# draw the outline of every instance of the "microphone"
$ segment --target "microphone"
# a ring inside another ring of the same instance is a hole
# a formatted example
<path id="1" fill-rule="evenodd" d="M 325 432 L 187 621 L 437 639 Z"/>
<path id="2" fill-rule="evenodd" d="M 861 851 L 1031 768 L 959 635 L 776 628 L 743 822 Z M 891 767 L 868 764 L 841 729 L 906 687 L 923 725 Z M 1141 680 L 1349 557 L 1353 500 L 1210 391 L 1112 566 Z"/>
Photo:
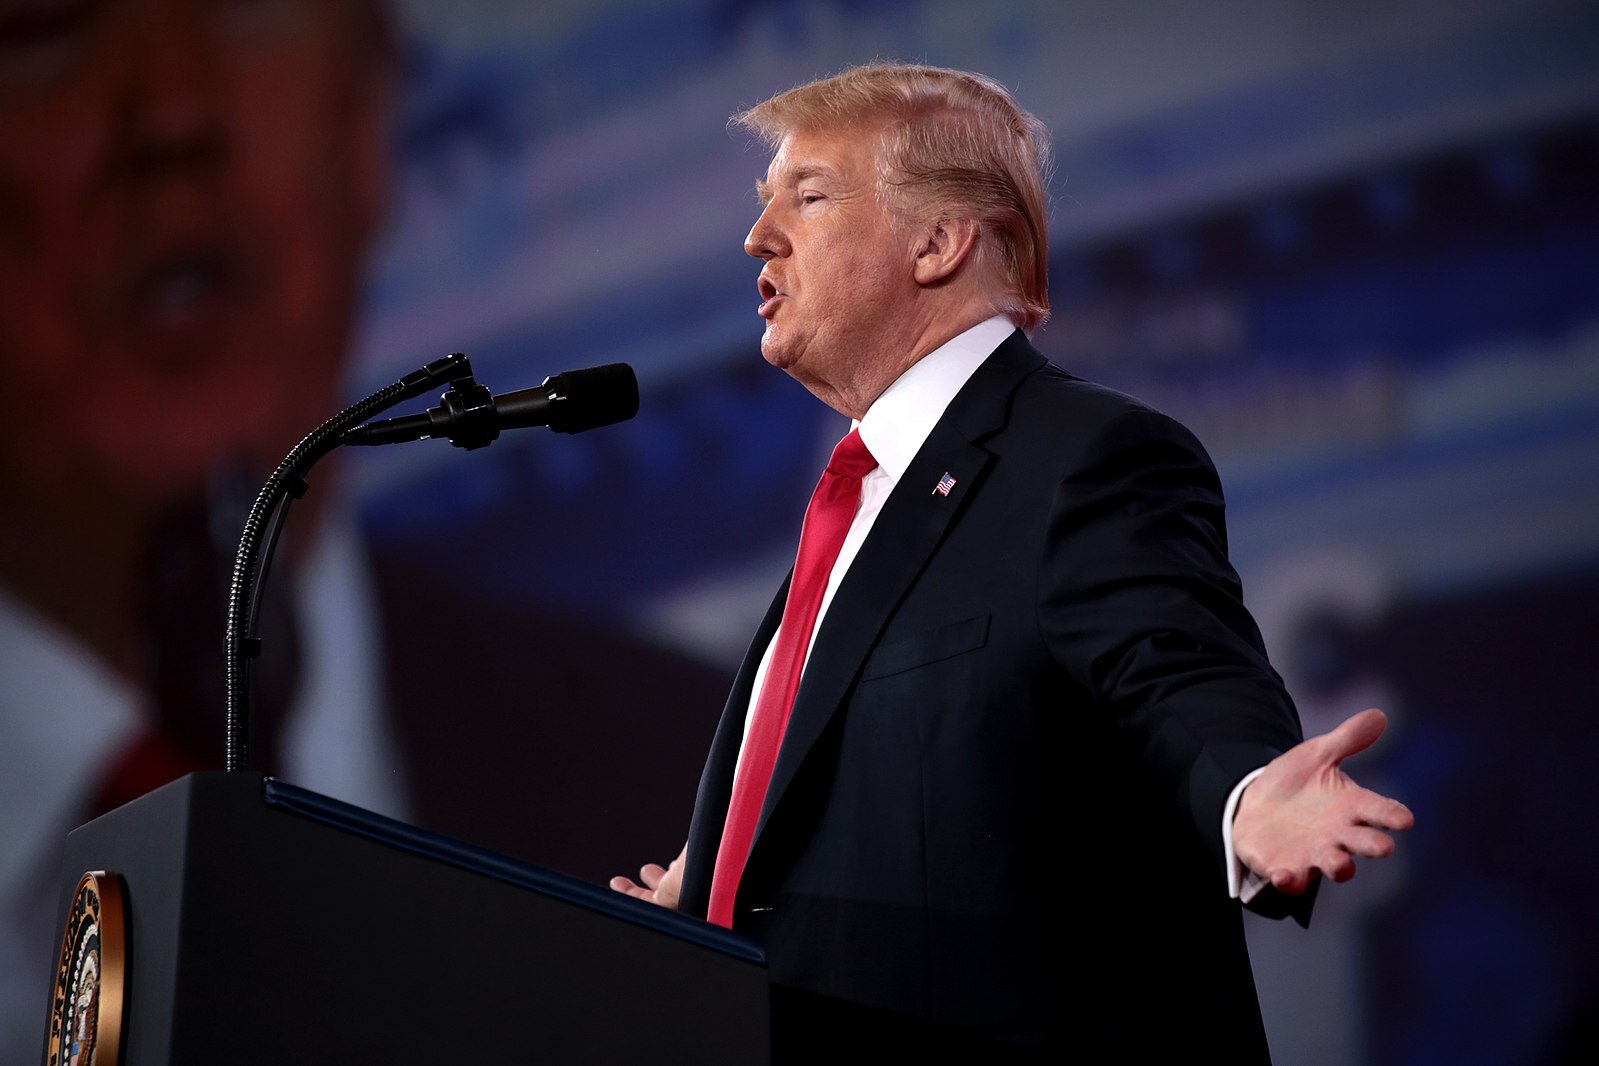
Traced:
<path id="1" fill-rule="evenodd" d="M 627 420 L 637 415 L 639 404 L 636 376 L 629 364 L 617 363 L 561 373 L 547 378 L 540 386 L 494 396 L 487 389 L 468 378 L 452 382 L 440 405 L 424 413 L 366 423 L 345 432 L 341 443 L 352 445 L 380 445 L 429 438 L 447 438 L 453 445 L 468 449 L 483 447 L 497 438 L 501 430 L 546 424 L 552 431 L 571 434 Z"/>

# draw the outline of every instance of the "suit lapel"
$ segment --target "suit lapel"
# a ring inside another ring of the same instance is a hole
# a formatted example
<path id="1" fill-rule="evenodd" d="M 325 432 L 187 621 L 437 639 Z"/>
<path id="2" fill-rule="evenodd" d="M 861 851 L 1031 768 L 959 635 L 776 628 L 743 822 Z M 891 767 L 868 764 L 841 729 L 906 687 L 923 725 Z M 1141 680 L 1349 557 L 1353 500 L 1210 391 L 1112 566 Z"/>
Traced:
<path id="1" fill-rule="evenodd" d="M 715 861 L 725 823 L 734 776 L 743 741 L 745 720 L 752 700 L 754 678 L 766 648 L 778 629 L 792 576 L 791 572 L 778 590 L 743 659 L 715 733 L 697 794 L 688 836 L 688 848 L 680 906 L 687 913 L 705 917 Z"/>
<path id="2" fill-rule="evenodd" d="M 829 607 L 810 654 L 764 802 L 752 850 L 752 861 L 770 816 L 832 718 L 838 712 L 880 634 L 970 496 L 978 490 L 993 458 L 979 443 L 1005 424 L 1011 396 L 1022 379 L 1045 362 L 1017 331 L 1002 344 L 957 394 L 895 487 Z M 945 494 L 934 490 L 947 473 L 955 481 Z M 764 643 L 750 653 L 758 658 Z"/>

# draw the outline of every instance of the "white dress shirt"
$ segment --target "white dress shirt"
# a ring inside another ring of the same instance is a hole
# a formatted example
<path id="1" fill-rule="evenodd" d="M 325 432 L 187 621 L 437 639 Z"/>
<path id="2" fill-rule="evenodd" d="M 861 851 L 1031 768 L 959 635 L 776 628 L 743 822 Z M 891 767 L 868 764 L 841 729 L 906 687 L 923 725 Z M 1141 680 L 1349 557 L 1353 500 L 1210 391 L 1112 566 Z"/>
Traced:
<path id="1" fill-rule="evenodd" d="M 984 361 L 1016 328 L 1005 315 L 996 315 L 966 330 L 913 364 L 875 400 L 862 419 L 852 424 L 879 465 L 865 476 L 855 516 L 831 571 L 807 651 L 807 662 L 832 600 L 888 498 L 952 400 Z M 1247 903 L 1266 882 L 1245 867 L 1234 856 L 1230 826 L 1241 792 L 1259 774 L 1258 770 L 1244 778 L 1231 792 L 1223 813 L 1223 836 L 1229 895 Z M 745 739 L 755 704 L 759 698 L 777 641 L 775 632 L 757 669 L 745 718 Z M 743 772 L 742 753 L 738 772 Z"/>
<path id="2" fill-rule="evenodd" d="M 105 767 L 145 729 L 144 695 L 69 635 L 0 587 L 0 677 L 4 684 L 0 737 L 0 1062 L 24 1062 L 36 1058 L 44 1030 L 46 997 L 53 959 L 57 900 L 61 896 L 66 837 L 101 784 Z M 376 596 L 351 521 L 332 515 L 319 528 L 293 584 L 303 640 L 299 690 L 282 738 L 285 779 L 392 816 L 403 817 L 406 809 L 396 747 L 383 720 L 384 684 Z M 218 658 L 217 688 L 225 686 Z"/>

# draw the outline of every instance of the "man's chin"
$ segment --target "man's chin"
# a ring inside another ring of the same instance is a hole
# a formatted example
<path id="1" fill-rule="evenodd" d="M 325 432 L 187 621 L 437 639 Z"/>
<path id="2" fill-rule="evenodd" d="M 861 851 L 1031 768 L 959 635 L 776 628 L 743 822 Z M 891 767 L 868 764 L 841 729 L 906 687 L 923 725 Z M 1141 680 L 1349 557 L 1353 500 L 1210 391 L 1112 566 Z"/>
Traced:
<path id="1" fill-rule="evenodd" d="M 761 347 L 763 357 L 771 365 L 788 373 L 792 376 L 796 376 L 795 368 L 799 365 L 805 346 L 776 323 L 769 321 L 762 336 Z"/>
<path id="2" fill-rule="evenodd" d="M 116 497 L 134 503 L 139 509 L 157 509 L 201 494 L 217 484 L 219 478 L 240 482 L 233 490 L 255 492 L 271 472 L 274 461 L 263 461 L 261 448 L 250 448 L 231 438 L 204 442 L 198 437 L 185 440 L 179 436 L 158 435 L 146 440 L 142 448 L 109 455 L 102 449 L 99 454 L 85 459 L 94 463 L 97 476 L 107 481 Z"/>
<path id="3" fill-rule="evenodd" d="M 285 366 L 282 379 L 242 368 L 230 373 L 213 366 L 213 373 L 161 390 L 159 376 L 123 375 L 119 382 L 134 402 L 115 406 L 101 390 L 86 404 L 73 447 L 85 461 L 129 494 L 154 500 L 190 495 L 208 485 L 219 468 L 231 467 L 263 479 L 291 447 L 332 411 L 331 386 Z"/>
<path id="4" fill-rule="evenodd" d="M 767 333 L 762 339 L 761 348 L 763 358 L 772 366 L 788 372 L 794 361 L 794 356 L 786 347 L 772 339 L 769 327 Z"/>

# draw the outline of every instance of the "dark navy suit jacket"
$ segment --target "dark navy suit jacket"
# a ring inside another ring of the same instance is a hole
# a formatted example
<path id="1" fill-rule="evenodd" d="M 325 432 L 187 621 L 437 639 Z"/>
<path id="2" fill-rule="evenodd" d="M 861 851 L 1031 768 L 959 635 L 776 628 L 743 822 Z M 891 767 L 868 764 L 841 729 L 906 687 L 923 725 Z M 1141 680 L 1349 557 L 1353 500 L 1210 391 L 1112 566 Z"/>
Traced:
<path id="1" fill-rule="evenodd" d="M 999 347 L 959 392 L 895 488 L 832 602 L 809 658 L 736 900 L 734 927 L 766 943 L 773 982 L 806 1006 L 796 1014 L 777 1004 L 777 1046 L 826 1052 L 875 1019 L 885 1042 L 969 1055 L 973 1044 L 1012 1048 L 1018 1056 L 1075 1051 L 1137 1061 L 1219 1047 L 1245 1062 L 1267 1057 L 1236 901 L 1227 898 L 1220 831 L 1225 798 L 1240 778 L 1301 739 L 1296 711 L 1266 657 L 1226 553 L 1221 488 L 1207 455 L 1185 428 L 1142 404 L 1049 366 L 1018 331 Z M 737 677 L 702 777 L 690 834 L 682 909 L 703 916 L 756 666 L 779 621 L 786 588 L 779 591 Z M 946 497 L 931 490 L 947 472 L 956 482 Z"/>

